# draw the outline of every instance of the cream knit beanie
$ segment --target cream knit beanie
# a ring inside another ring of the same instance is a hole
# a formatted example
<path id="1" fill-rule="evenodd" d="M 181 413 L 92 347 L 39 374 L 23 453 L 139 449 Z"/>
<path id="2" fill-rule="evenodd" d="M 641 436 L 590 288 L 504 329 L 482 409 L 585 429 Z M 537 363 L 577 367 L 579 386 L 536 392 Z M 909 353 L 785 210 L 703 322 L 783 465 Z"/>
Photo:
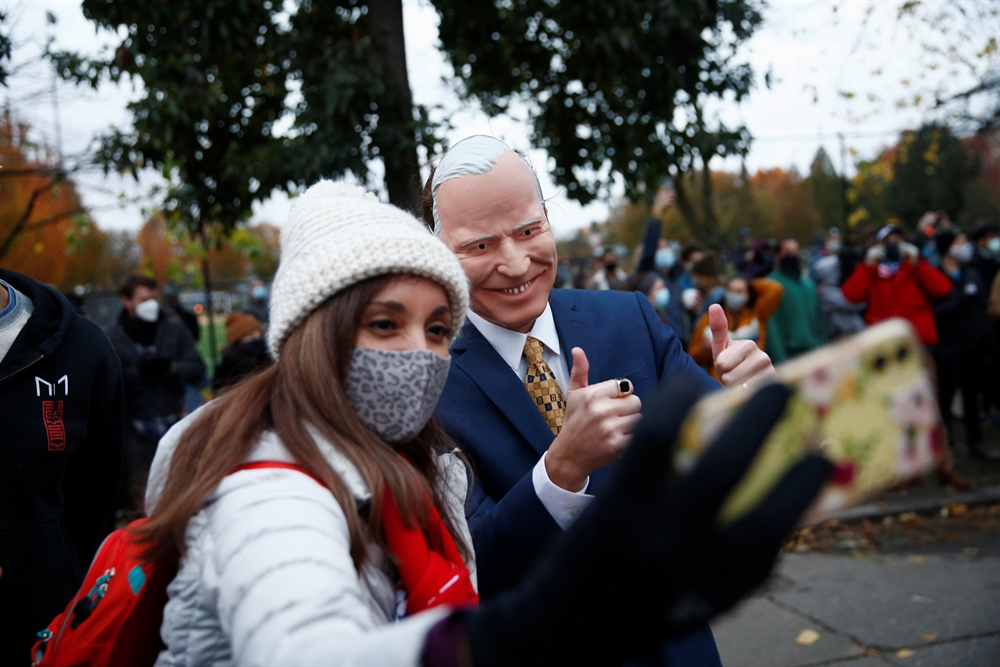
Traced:
<path id="1" fill-rule="evenodd" d="M 469 302 L 467 278 L 456 256 L 418 220 L 399 208 L 379 202 L 376 196 L 358 186 L 321 180 L 295 200 L 280 238 L 281 251 L 279 268 L 273 282 L 270 304 L 270 324 L 267 335 L 272 353 L 277 359 L 288 336 L 309 314 L 337 292 L 368 278 L 389 274 L 409 274 L 428 278 L 440 284 L 449 296 L 455 333 L 461 328 Z"/>

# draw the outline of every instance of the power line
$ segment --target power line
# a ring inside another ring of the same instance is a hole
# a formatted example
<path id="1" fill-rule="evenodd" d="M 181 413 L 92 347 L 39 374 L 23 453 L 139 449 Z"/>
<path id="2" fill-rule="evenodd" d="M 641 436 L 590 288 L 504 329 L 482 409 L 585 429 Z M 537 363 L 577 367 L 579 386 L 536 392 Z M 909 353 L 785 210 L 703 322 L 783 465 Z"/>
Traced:
<path id="1" fill-rule="evenodd" d="M 861 131 L 856 132 L 801 134 L 775 135 L 753 135 L 753 140 L 761 142 L 782 142 L 838 140 L 842 137 L 847 138 L 868 138 L 898 136 L 904 131 L 900 130 L 882 130 L 880 131 L 863 132 Z"/>

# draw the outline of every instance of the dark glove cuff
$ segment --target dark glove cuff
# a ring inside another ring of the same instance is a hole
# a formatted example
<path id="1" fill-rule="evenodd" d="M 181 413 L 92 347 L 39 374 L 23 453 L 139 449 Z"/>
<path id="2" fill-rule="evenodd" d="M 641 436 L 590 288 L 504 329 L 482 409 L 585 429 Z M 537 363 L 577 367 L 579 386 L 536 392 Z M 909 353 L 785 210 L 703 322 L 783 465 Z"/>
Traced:
<path id="1" fill-rule="evenodd" d="M 472 667 L 473 663 L 466 634 L 466 621 L 467 615 L 465 611 L 456 611 L 432 626 L 428 632 L 421 655 L 421 667 Z"/>

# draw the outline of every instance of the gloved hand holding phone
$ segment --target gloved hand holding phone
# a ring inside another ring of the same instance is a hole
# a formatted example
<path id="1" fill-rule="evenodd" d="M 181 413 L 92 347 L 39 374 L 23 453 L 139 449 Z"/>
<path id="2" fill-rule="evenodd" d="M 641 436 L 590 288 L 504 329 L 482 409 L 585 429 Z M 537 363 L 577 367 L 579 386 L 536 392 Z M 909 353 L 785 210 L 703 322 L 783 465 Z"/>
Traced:
<path id="1" fill-rule="evenodd" d="M 744 405 L 689 475 L 678 478 L 671 466 L 673 447 L 684 417 L 699 397 L 690 378 L 673 380 L 647 408 L 608 492 L 597 498 L 519 587 L 464 614 L 467 651 L 476 667 L 517 664 L 606 664 L 652 652 L 666 640 L 729 609 L 768 577 L 785 537 L 819 491 L 832 465 L 819 455 L 809 455 L 796 465 L 753 512 L 723 528 L 715 521 L 720 507 L 750 466 L 763 441 L 784 410 L 790 390 L 779 384 L 764 387 Z"/>

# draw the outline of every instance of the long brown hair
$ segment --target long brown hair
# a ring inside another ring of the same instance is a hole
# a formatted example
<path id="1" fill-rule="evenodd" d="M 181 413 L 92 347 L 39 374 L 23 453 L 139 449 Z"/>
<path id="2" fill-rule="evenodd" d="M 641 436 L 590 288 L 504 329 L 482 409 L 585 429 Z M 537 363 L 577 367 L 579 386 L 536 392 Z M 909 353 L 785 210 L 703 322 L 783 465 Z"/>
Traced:
<path id="1" fill-rule="evenodd" d="M 346 516 L 350 537 L 350 554 L 357 569 L 364 563 L 367 538 L 386 549 L 380 518 L 384 484 L 389 486 L 408 525 L 425 527 L 429 509 L 426 499 L 431 498 L 464 557 L 470 553 L 446 508 L 436 455 L 455 447 L 435 417 L 412 442 L 393 448 L 367 428 L 351 406 L 345 387 L 356 338 L 367 304 L 394 276 L 382 276 L 362 281 L 328 299 L 288 336 L 277 364 L 239 384 L 205 407 L 202 415 L 188 427 L 173 453 L 166 485 L 147 524 L 139 530 L 139 540 L 146 548 L 145 558 L 177 558 L 185 552 L 184 538 L 189 519 L 200 510 L 224 477 L 247 458 L 265 431 L 273 430 L 296 463 L 320 479 L 331 490 Z M 355 465 L 373 495 L 367 516 L 360 516 L 352 493 L 330 466 L 307 429 L 310 425 Z"/>

